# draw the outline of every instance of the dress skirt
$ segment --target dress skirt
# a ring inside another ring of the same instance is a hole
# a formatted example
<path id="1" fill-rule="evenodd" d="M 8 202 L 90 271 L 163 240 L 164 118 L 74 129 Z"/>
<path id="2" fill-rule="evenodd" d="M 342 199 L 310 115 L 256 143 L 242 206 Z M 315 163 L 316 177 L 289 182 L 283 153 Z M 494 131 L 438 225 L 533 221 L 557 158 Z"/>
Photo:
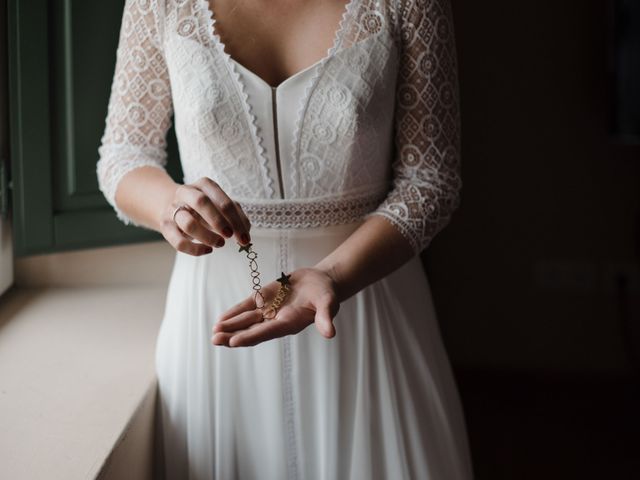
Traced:
<path id="1" fill-rule="evenodd" d="M 248 259 L 231 240 L 226 246 L 198 258 L 177 252 L 169 286 L 165 313 L 157 341 L 156 356 L 166 477 L 170 480 L 249 479 L 274 480 L 294 479 L 317 480 L 409 479 L 470 480 L 472 476 L 463 415 L 450 364 L 441 339 L 428 282 L 418 256 L 398 270 L 342 303 L 335 321 L 337 336 L 325 340 L 312 325 L 297 334 L 249 347 L 231 348 L 211 345 L 212 328 L 220 314 L 252 293 Z M 251 234 L 263 285 L 296 268 L 312 266 L 343 242 L 359 224 L 303 229 L 252 228 Z"/>

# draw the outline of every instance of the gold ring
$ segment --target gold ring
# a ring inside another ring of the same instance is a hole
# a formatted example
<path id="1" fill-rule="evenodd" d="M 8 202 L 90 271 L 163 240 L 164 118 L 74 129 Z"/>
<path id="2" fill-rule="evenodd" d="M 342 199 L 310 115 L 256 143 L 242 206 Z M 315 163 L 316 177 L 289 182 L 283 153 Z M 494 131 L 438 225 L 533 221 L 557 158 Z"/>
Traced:
<path id="1" fill-rule="evenodd" d="M 179 210 L 188 210 L 188 208 L 186 205 L 182 204 L 175 208 L 172 215 L 172 219 L 174 223 L 176 222 L 175 217 Z"/>

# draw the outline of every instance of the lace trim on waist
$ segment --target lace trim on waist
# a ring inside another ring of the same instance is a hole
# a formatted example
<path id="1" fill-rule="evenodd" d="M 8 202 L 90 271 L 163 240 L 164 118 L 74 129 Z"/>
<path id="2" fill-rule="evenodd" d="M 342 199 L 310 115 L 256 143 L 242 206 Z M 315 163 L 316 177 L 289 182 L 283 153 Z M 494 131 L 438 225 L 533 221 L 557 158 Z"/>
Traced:
<path id="1" fill-rule="evenodd" d="M 310 228 L 350 223 L 360 219 L 377 208 L 386 196 L 387 191 L 377 191 L 355 196 L 322 199 L 300 200 L 285 200 L 277 203 L 260 201 L 238 201 L 253 226 L 271 228 Z"/>

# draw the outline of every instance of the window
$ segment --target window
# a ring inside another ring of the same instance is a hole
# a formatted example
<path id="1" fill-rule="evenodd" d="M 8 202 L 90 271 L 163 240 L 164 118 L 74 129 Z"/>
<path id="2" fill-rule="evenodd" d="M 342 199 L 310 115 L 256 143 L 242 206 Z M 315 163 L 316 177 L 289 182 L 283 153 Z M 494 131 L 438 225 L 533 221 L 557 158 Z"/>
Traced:
<path id="1" fill-rule="evenodd" d="M 162 238 L 154 232 L 121 223 L 98 189 L 95 169 L 98 156 L 97 150 L 103 131 L 115 63 L 116 51 L 124 1 L 94 2 L 71 2 L 60 0 L 8 0 L 9 33 L 8 38 L 10 147 L 14 243 L 16 256 Z M 173 130 L 169 132 L 168 171 L 176 180 L 181 178 L 175 138 Z"/>

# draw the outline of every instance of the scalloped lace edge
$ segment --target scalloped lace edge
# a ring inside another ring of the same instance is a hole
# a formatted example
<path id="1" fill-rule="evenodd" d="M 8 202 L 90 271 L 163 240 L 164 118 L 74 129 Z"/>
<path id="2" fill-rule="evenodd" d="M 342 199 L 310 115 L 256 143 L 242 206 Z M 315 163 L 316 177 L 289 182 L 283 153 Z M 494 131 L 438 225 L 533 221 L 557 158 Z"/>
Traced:
<path id="1" fill-rule="evenodd" d="M 208 35 L 223 57 L 228 70 L 232 73 L 240 94 L 244 110 L 248 118 L 249 128 L 250 126 L 252 140 L 256 150 L 263 177 L 266 193 L 269 197 L 273 198 L 275 194 L 273 186 L 273 179 L 270 170 L 266 151 L 263 145 L 263 139 L 258 130 L 256 117 L 252 110 L 249 100 L 245 85 L 240 74 L 232 61 L 230 56 L 225 50 L 225 46 L 215 29 L 216 20 L 214 12 L 208 0 L 198 0 L 198 5 L 205 14 L 207 21 L 207 25 Z"/>
<path id="2" fill-rule="evenodd" d="M 426 246 L 422 246 L 419 241 L 419 240 L 413 232 L 413 230 L 406 220 L 399 215 L 393 213 L 387 210 L 377 209 L 365 215 L 364 219 L 370 218 L 373 216 L 378 216 L 384 218 L 401 233 L 408 242 L 413 250 L 414 254 L 420 253 Z"/>
<path id="3" fill-rule="evenodd" d="M 321 78 L 325 71 L 324 65 L 332 59 L 342 44 L 344 37 L 344 32 L 348 23 L 348 19 L 352 16 L 352 13 L 356 0 L 349 0 L 346 5 L 339 23 L 334 35 L 332 45 L 327 51 L 326 55 L 319 63 L 317 68 L 306 86 L 298 108 L 296 124 L 290 147 L 292 153 L 292 157 L 295 162 L 299 162 L 300 152 L 300 139 L 307 110 L 309 106 L 311 96 Z M 290 175 L 291 185 L 291 189 L 294 195 L 299 195 L 297 191 L 298 187 L 297 171 L 294 167 Z"/>

